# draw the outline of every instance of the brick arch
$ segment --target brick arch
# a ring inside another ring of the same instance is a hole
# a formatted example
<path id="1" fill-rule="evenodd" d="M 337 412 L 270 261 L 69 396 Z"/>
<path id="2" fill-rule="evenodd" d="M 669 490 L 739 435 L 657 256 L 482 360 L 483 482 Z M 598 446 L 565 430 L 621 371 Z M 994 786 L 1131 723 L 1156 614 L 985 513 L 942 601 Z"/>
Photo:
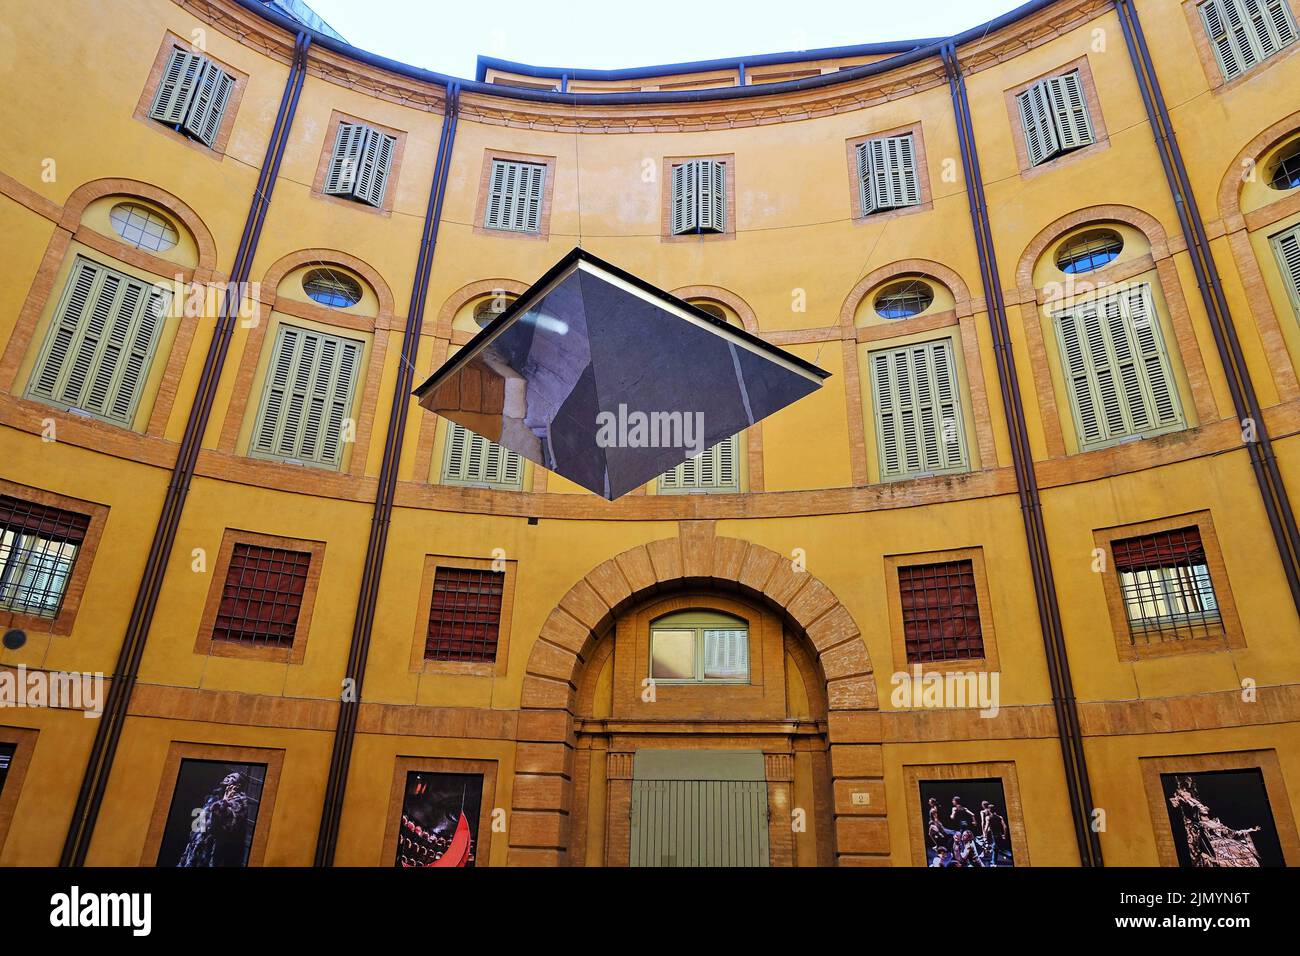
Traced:
<path id="1" fill-rule="evenodd" d="M 70 232 L 76 232 L 87 207 L 94 201 L 107 196 L 120 195 L 142 198 L 167 210 L 183 223 L 194 239 L 198 253 L 197 270 L 204 274 L 214 273 L 218 263 L 215 243 L 208 227 L 192 208 L 174 195 L 149 183 L 125 178 L 104 178 L 83 183 L 71 193 L 64 205 L 59 225 Z"/>
<path id="2" fill-rule="evenodd" d="M 386 325 L 393 319 L 395 301 L 391 288 L 378 271 L 364 261 L 348 253 L 332 249 L 314 248 L 294 251 L 282 257 L 270 266 L 262 281 L 262 288 L 268 291 L 259 297 L 264 307 L 274 308 L 280 284 L 286 275 L 302 266 L 336 264 L 359 275 L 372 289 L 378 302 L 378 311 L 375 324 Z M 309 303 L 296 303 L 320 313 L 314 317 L 326 322 L 342 313 L 325 306 L 313 306 Z"/>
<path id="3" fill-rule="evenodd" d="M 520 864 L 568 864 L 570 792 L 574 757 L 573 721 L 582 672 L 619 615 L 651 594 L 700 585 L 738 592 L 775 610 L 797 635 L 802 635 L 825 683 L 831 757 L 831 777 L 835 781 L 834 830 L 839 863 L 888 863 L 888 835 L 886 826 L 875 683 L 866 645 L 851 614 L 827 586 L 808 571 L 795 572 L 788 557 L 761 545 L 736 538 L 714 536 L 712 522 L 686 522 L 677 537 L 648 542 L 602 562 L 571 587 L 545 621 L 528 658 L 521 697 L 510 831 L 510 862 Z M 877 795 L 869 816 L 849 804 L 852 789 L 869 789 Z"/>
<path id="4" fill-rule="evenodd" d="M 674 290 L 670 293 L 680 299 L 686 300 L 697 299 L 713 300 L 726 306 L 736 314 L 745 330 L 755 334 L 760 332 L 755 312 L 741 297 L 723 288 L 709 285 L 691 285 Z"/>
<path id="5" fill-rule="evenodd" d="M 499 289 L 507 293 L 517 296 L 527 290 L 528 286 L 524 283 L 516 280 L 501 278 L 476 281 L 466 285 L 455 291 L 445 300 L 438 313 L 433 334 L 438 338 L 450 340 L 452 336 L 452 323 L 456 315 L 465 304 L 473 299 L 489 294 Z"/>
<path id="6" fill-rule="evenodd" d="M 1125 205 L 1109 204 L 1083 208 L 1064 215 L 1042 229 L 1029 244 L 1022 255 L 1017 270 L 1017 285 L 1022 297 L 1033 296 L 1033 271 L 1044 252 L 1064 234 L 1076 228 L 1090 223 L 1107 221 L 1124 223 L 1138 230 L 1147 238 L 1153 260 L 1167 259 L 1170 254 L 1165 229 L 1155 217 L 1137 208 Z"/>
<path id="7" fill-rule="evenodd" d="M 1296 111 L 1262 131 L 1243 147 L 1225 170 L 1218 193 L 1218 205 L 1221 216 L 1226 220 L 1241 216 L 1240 198 L 1243 185 L 1241 174 L 1244 162 L 1256 163 L 1280 143 L 1300 130 L 1300 111 Z M 1237 227 L 1232 223 L 1224 223 L 1230 232 Z M 1278 200 L 1286 198 L 1285 194 L 1279 193 Z"/>
<path id="8" fill-rule="evenodd" d="M 948 266 L 930 260 L 915 258 L 890 263 L 871 272 L 857 283 L 845 298 L 840 311 L 839 324 L 845 328 L 854 328 L 856 312 L 864 298 L 879 285 L 897 276 L 919 274 L 930 278 L 944 285 L 954 296 L 956 314 L 959 318 L 972 314 L 973 306 L 968 287 L 959 274 Z"/>

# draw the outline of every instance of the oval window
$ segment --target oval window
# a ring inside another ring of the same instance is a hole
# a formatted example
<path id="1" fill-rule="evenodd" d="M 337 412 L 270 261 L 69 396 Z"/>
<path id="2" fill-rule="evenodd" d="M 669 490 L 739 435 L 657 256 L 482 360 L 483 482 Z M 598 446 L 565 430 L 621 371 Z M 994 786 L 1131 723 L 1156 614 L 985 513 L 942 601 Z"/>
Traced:
<path id="1" fill-rule="evenodd" d="M 344 308 L 354 305 L 362 299 L 362 290 L 360 284 L 346 274 L 327 268 L 319 268 L 308 271 L 303 280 L 303 289 L 312 300 L 329 307 Z"/>
<path id="2" fill-rule="evenodd" d="M 505 294 L 497 294 L 478 303 L 473 310 L 473 318 L 476 324 L 481 328 L 485 327 L 508 309 L 517 296 Z"/>
<path id="3" fill-rule="evenodd" d="M 1112 229 L 1097 229 L 1078 234 L 1064 242 L 1057 253 L 1056 264 L 1061 271 L 1068 274 L 1076 274 L 1092 271 L 1108 264 L 1117 258 L 1123 248 L 1123 238 Z"/>
<path id="4" fill-rule="evenodd" d="M 934 302 L 934 293 L 926 283 L 913 279 L 891 285 L 882 290 L 875 299 L 874 308 L 878 315 L 887 319 L 900 319 L 922 314 Z"/>
<path id="5" fill-rule="evenodd" d="M 176 227 L 164 216 L 145 206 L 135 203 L 122 202 L 113 206 L 109 215 L 112 226 L 122 239 L 135 247 L 156 252 L 166 251 L 178 245 L 179 236 Z"/>
<path id="6" fill-rule="evenodd" d="M 1275 190 L 1288 190 L 1300 187 L 1300 141 L 1285 148 L 1272 165 L 1269 177 L 1269 185 Z"/>

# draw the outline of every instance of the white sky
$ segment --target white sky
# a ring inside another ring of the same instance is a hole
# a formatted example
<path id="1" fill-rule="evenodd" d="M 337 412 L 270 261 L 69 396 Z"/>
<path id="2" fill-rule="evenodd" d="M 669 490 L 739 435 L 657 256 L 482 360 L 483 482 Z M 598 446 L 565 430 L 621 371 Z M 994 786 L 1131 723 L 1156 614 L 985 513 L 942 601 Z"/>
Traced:
<path id="1" fill-rule="evenodd" d="M 606 69 L 827 47 L 878 41 L 952 35 L 1019 7 L 1022 0 L 722 0 L 658 3 L 644 0 L 382 0 L 307 0 L 308 4 L 354 45 L 409 64 L 472 79 L 478 53 L 537 65 Z M 693 10 L 706 12 L 707 23 L 726 25 L 718 31 L 684 29 L 681 18 Z"/>

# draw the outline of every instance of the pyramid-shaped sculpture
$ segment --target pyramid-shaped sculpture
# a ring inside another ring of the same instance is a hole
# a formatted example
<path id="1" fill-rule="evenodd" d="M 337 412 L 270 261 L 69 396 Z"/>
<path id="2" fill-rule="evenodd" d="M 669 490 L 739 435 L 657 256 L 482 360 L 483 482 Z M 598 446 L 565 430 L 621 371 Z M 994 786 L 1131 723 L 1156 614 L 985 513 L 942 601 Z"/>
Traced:
<path id="1" fill-rule="evenodd" d="M 819 388 L 827 372 L 668 294 L 582 250 L 574 249 L 415 391 L 421 405 L 606 498 L 615 499 Z"/>

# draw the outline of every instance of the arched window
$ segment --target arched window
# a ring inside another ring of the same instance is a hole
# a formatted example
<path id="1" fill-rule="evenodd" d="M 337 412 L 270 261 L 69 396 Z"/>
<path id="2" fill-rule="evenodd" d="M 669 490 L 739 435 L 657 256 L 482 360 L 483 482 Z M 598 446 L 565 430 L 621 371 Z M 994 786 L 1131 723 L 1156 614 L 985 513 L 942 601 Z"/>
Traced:
<path id="1" fill-rule="evenodd" d="M 1287 190 L 1300 188 L 1300 140 L 1284 148 L 1270 166 L 1268 177 L 1269 185 L 1276 190 Z"/>
<path id="2" fill-rule="evenodd" d="M 650 656 L 650 677 L 657 683 L 749 683 L 748 623 L 737 617 L 713 610 L 695 609 L 666 615 L 651 623 Z"/>
<path id="3" fill-rule="evenodd" d="M 135 247 L 155 252 L 164 252 L 176 246 L 179 240 L 178 229 L 165 216 L 142 204 L 130 202 L 119 202 L 112 207 L 109 214 L 111 224 L 123 241 Z"/>
<path id="4" fill-rule="evenodd" d="M 909 279 L 904 281 L 891 284 L 881 291 L 874 300 L 874 309 L 879 316 L 889 319 L 902 319 L 921 314 L 934 303 L 934 292 L 927 283 L 918 279 Z"/>
<path id="5" fill-rule="evenodd" d="M 499 291 L 495 294 L 482 300 L 474 306 L 472 315 L 475 322 L 480 328 L 485 327 L 508 309 L 517 296 Z"/>
<path id="6" fill-rule="evenodd" d="M 307 272 L 303 279 L 303 289 L 310 298 L 319 303 L 334 308 L 346 308 L 356 304 L 362 299 L 362 289 L 359 283 L 347 275 L 337 270 L 326 268 L 318 268 Z"/>
<path id="7" fill-rule="evenodd" d="M 1124 246 L 1122 237 L 1113 229 L 1095 229 L 1078 234 L 1065 241 L 1058 250 L 1056 257 L 1056 264 L 1061 271 L 1068 274 L 1077 274 L 1092 271 L 1108 264 L 1118 257 Z"/>

